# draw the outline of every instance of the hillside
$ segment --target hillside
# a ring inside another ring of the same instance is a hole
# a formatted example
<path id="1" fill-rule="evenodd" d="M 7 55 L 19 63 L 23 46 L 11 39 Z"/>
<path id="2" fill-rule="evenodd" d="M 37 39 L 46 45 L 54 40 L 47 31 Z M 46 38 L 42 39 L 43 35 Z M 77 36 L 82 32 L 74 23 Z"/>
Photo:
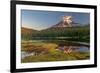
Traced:
<path id="1" fill-rule="evenodd" d="M 33 33 L 33 32 L 37 32 L 37 30 L 32 29 L 24 27 L 21 27 L 21 33 L 25 35 L 29 35 Z"/>
<path id="2" fill-rule="evenodd" d="M 23 39 L 27 39 L 25 40 L 29 39 L 33 39 L 32 38 L 33 33 L 37 33 L 37 30 L 32 29 L 24 27 L 21 27 L 21 38 Z"/>

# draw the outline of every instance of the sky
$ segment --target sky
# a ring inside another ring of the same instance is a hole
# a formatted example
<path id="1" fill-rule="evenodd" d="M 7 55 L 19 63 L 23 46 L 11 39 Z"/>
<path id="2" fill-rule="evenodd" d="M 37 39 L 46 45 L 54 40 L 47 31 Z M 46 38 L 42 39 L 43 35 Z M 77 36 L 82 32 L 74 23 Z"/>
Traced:
<path id="1" fill-rule="evenodd" d="M 80 12 L 82 13 L 76 12 L 65 12 L 51 11 L 46 11 L 32 10 L 21 10 L 21 23 L 22 27 L 33 28 L 31 29 L 40 30 L 45 29 L 50 27 L 56 24 L 61 21 L 63 16 L 72 16 L 74 22 L 79 23 L 82 25 L 84 25 L 90 23 L 90 14 L 88 13 L 84 13 Z"/>

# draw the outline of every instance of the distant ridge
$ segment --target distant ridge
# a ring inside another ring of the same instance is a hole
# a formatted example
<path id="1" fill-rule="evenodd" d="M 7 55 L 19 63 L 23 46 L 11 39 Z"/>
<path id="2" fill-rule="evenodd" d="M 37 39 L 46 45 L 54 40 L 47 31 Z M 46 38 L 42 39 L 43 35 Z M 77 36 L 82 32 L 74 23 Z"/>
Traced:
<path id="1" fill-rule="evenodd" d="M 25 27 L 21 27 L 21 33 L 24 34 L 29 35 L 33 33 L 33 32 L 37 32 L 38 31 L 30 28 Z"/>

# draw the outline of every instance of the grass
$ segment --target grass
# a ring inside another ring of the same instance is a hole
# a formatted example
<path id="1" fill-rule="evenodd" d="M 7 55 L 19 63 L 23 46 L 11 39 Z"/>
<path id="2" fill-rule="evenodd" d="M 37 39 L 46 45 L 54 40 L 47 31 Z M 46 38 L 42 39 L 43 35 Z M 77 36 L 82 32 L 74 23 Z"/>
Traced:
<path id="1" fill-rule="evenodd" d="M 42 62 L 55 61 L 63 61 L 76 60 L 82 60 L 89 59 L 89 52 L 83 53 L 75 52 L 69 53 L 71 54 L 67 54 L 60 52 L 53 52 L 55 53 L 50 53 L 43 55 L 36 56 L 32 56 L 24 57 L 26 58 L 22 59 L 22 63 L 26 63 L 29 62 L 27 63 L 32 62 Z"/>
<path id="2" fill-rule="evenodd" d="M 36 55 L 28 56 L 23 59 L 21 59 L 22 64 L 23 63 L 36 62 L 41 62 L 56 61 L 62 61 L 77 60 L 82 60 L 89 59 L 90 55 L 90 53 L 88 52 L 76 52 L 74 51 L 70 53 L 67 53 L 67 54 L 62 51 L 58 50 L 55 49 L 58 47 L 59 42 L 55 43 L 56 42 L 51 43 L 51 42 L 35 41 L 22 41 L 21 45 L 22 45 L 21 51 L 32 52 L 33 52 L 33 51 L 37 53 L 39 55 Z M 39 54 L 42 52 L 44 52 L 44 54 Z M 68 43 L 64 42 L 65 43 L 67 44 Z"/>

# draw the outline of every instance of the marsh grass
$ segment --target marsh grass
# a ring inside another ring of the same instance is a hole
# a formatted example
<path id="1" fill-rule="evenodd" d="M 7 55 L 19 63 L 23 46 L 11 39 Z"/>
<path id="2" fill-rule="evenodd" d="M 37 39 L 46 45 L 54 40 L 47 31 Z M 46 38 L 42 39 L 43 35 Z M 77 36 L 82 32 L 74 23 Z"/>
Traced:
<path id="1" fill-rule="evenodd" d="M 63 51 L 57 50 L 58 44 L 59 43 L 52 43 L 48 42 L 50 43 L 45 42 L 41 41 L 43 42 L 39 41 L 38 42 L 36 41 L 22 41 L 22 47 L 21 51 L 32 52 L 33 52 L 33 51 L 37 53 L 37 55 L 34 55 L 28 56 L 23 59 L 21 59 L 22 64 L 23 63 L 36 62 L 42 62 L 57 61 L 63 61 L 78 60 L 85 60 L 90 58 L 90 53 L 88 52 L 80 52 L 74 51 L 70 53 L 64 53 Z M 45 52 L 43 54 L 39 54 L 42 52 Z"/>
<path id="2" fill-rule="evenodd" d="M 44 55 L 32 56 L 24 57 L 26 58 L 22 59 L 22 63 L 35 62 L 42 62 L 55 61 L 69 61 L 72 60 L 70 61 L 75 60 L 85 60 L 90 58 L 89 53 L 90 52 L 83 53 L 75 52 L 69 53 L 71 54 L 66 54 L 62 52 L 55 52 L 53 53 L 49 53 Z"/>

